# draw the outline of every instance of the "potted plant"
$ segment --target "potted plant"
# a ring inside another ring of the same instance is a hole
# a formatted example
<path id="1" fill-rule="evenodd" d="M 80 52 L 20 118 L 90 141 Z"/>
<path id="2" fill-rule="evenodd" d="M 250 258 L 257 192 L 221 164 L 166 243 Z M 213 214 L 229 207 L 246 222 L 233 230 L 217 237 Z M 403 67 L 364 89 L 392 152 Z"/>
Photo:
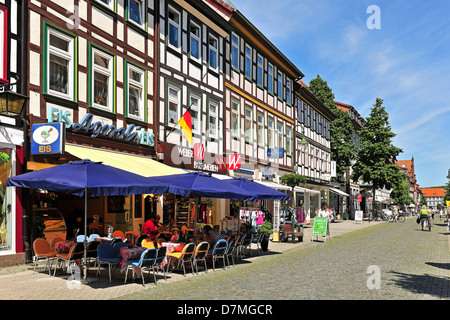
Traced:
<path id="1" fill-rule="evenodd" d="M 269 238 L 273 231 L 272 227 L 272 223 L 268 221 L 266 221 L 259 227 L 258 231 L 264 234 L 263 239 L 262 237 L 261 247 L 263 251 L 267 251 L 268 249 Z"/>

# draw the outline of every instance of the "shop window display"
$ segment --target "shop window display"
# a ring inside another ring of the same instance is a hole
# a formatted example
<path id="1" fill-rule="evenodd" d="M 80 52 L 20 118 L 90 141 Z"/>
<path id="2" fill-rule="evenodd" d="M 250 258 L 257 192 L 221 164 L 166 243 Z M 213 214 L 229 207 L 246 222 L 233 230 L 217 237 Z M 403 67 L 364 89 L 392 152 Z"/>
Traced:
<path id="1" fill-rule="evenodd" d="M 9 187 L 7 190 L 6 185 L 7 180 L 11 175 L 12 163 L 11 159 L 12 149 L 8 148 L 2 148 L 0 151 L 0 194 L 2 206 L 0 216 L 0 250 L 12 250 L 12 231 L 14 218 L 13 215 L 11 203 L 12 201 L 12 193 Z"/>

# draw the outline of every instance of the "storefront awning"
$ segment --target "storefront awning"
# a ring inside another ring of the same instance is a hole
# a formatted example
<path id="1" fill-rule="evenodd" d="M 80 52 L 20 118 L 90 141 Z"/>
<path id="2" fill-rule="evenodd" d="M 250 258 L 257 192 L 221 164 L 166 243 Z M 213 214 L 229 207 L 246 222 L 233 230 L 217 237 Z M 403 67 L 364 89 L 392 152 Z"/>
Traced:
<path id="1" fill-rule="evenodd" d="M 66 144 L 65 151 L 76 157 L 82 159 L 90 159 L 91 161 L 98 162 L 137 174 L 141 175 L 145 177 L 160 176 L 179 174 L 185 173 L 183 170 L 171 167 L 147 157 L 137 156 L 119 152 L 110 151 L 94 148 L 70 144 Z"/>
<path id="2" fill-rule="evenodd" d="M 318 190 L 314 190 L 301 187 L 298 187 L 298 186 L 293 189 L 297 192 L 307 193 L 311 193 L 320 194 L 320 191 Z"/>
<path id="3" fill-rule="evenodd" d="M 339 195 L 349 197 L 350 195 L 338 189 L 332 188 L 328 189 L 332 192 L 333 192 Z"/>
<path id="4" fill-rule="evenodd" d="M 292 190 L 292 188 L 288 186 L 279 184 L 274 182 L 261 180 L 254 180 L 254 182 L 256 182 L 274 189 L 281 190 Z"/>

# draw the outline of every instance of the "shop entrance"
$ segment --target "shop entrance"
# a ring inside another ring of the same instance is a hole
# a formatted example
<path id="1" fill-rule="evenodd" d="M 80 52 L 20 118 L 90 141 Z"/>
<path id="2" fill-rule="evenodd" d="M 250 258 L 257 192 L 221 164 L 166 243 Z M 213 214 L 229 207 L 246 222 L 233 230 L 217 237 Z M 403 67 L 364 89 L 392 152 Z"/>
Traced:
<path id="1" fill-rule="evenodd" d="M 139 234 L 141 230 L 141 226 L 145 223 L 143 200 L 143 195 L 127 195 L 125 196 L 109 196 L 107 200 L 107 214 L 111 219 L 114 214 L 115 216 L 115 225 L 114 230 L 120 230 L 125 233 L 128 231 L 133 231 Z"/>

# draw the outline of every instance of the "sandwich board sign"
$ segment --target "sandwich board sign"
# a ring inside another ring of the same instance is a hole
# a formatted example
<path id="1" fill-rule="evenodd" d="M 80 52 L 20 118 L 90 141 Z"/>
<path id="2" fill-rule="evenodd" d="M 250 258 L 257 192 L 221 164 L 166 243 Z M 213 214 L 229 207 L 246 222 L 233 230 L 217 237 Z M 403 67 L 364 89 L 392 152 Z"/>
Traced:
<path id="1" fill-rule="evenodd" d="M 325 243 L 327 235 L 330 239 L 330 236 L 328 218 L 324 217 L 315 217 L 314 220 L 313 232 L 311 241 L 313 241 L 315 235 L 316 236 L 316 240 L 319 236 L 325 237 Z"/>
<path id="2" fill-rule="evenodd" d="M 359 223 L 357 222 L 359 221 L 363 222 L 363 211 L 355 211 L 355 223 Z"/>

